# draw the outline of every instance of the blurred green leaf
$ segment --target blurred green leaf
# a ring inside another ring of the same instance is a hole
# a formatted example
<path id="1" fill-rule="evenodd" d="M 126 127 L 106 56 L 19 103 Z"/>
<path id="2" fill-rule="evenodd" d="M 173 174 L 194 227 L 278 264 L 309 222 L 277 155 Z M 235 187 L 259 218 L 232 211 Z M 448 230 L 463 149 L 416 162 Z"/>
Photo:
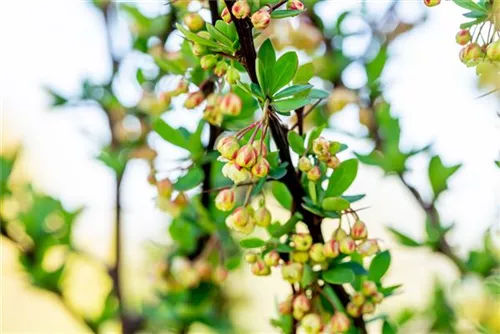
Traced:
<path id="1" fill-rule="evenodd" d="M 263 247 L 267 244 L 266 243 L 264 240 L 257 238 L 248 238 L 240 241 L 240 246 L 243 248 L 258 248 Z"/>
<path id="2" fill-rule="evenodd" d="M 283 207 L 286 209 L 290 210 L 292 205 L 293 199 L 291 194 L 286 185 L 281 182 L 275 181 L 271 183 L 272 194 L 281 205 Z"/>
<path id="3" fill-rule="evenodd" d="M 406 235 L 400 232 L 393 228 L 388 227 L 388 229 L 399 243 L 405 246 L 412 247 L 418 247 L 423 245 Z"/>
<path id="4" fill-rule="evenodd" d="M 193 167 L 183 176 L 178 179 L 174 185 L 174 188 L 179 191 L 186 191 L 191 189 L 197 186 L 203 181 L 205 176 L 203 170 L 199 167 Z"/>
<path id="5" fill-rule="evenodd" d="M 444 165 L 440 157 L 436 155 L 431 158 L 428 171 L 430 182 L 436 199 L 439 195 L 439 194 L 447 189 L 447 182 L 450 177 L 462 166 L 459 164 L 448 167 Z"/>
<path id="6" fill-rule="evenodd" d="M 342 211 L 348 209 L 350 206 L 350 202 L 340 197 L 327 197 L 329 198 L 325 198 L 322 202 L 322 208 L 327 211 Z"/>
<path id="7" fill-rule="evenodd" d="M 292 150 L 298 154 L 300 156 L 304 154 L 305 153 L 304 140 L 299 134 L 293 131 L 289 131 L 288 134 L 288 141 Z"/>
<path id="8" fill-rule="evenodd" d="M 338 268 L 335 267 L 333 268 L 323 272 L 322 275 L 323 280 L 324 280 L 329 283 L 339 285 L 353 282 L 355 278 L 355 274 L 353 270 L 349 268 L 342 267 Z"/>

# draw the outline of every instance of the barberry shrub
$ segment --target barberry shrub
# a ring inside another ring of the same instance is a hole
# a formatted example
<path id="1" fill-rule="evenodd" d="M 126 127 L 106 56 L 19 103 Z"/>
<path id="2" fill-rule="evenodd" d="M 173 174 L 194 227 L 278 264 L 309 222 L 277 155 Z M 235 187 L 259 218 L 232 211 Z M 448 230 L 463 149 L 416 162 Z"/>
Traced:
<path id="1" fill-rule="evenodd" d="M 128 107 L 115 95 L 114 84 L 125 58 L 110 46 L 113 69 L 109 82 L 100 85 L 85 80 L 80 97 L 67 98 L 52 92 L 55 108 L 93 101 L 107 114 L 112 139 L 97 158 L 114 172 L 116 183 L 116 262 L 105 267 L 113 285 L 103 301 L 102 314 L 91 318 L 78 314 L 65 299 L 63 278 L 71 268 L 65 262 L 55 270 L 44 267 L 43 260 L 55 248 L 68 249 L 67 255 L 88 257 L 74 245 L 70 230 L 80 211 L 67 211 L 58 200 L 26 188 L 31 205 L 25 205 L 17 217 L 2 217 L 2 234 L 20 246 L 20 261 L 34 285 L 54 293 L 94 332 L 101 331 L 108 321 L 120 321 L 123 333 L 169 330 L 185 334 L 195 322 L 204 324 L 219 332 L 237 332 L 229 319 L 228 300 L 224 291 L 224 280 L 240 265 L 263 280 L 275 270 L 290 287 L 290 296 L 279 301 L 271 323 L 284 333 L 366 333 L 367 323 L 379 322 L 376 332 L 393 333 L 413 320 L 423 317 L 430 322 L 429 330 L 452 333 L 461 329 L 459 318 L 465 313 L 475 315 L 472 328 L 488 333 L 500 332 L 494 310 L 498 310 L 498 252 L 489 233 L 485 233 L 484 248 L 470 252 L 467 258 L 458 257 L 446 239 L 452 227 L 441 220 L 436 202 L 461 164 L 447 166 L 430 146 L 406 152 L 400 149 L 401 127 L 384 96 L 380 77 L 389 58 L 389 44 L 414 26 L 397 17 L 398 2 L 388 8 L 378 26 L 366 13 L 366 8 L 348 10 L 339 16 L 331 28 L 317 14 L 316 1 L 205 1 L 172 0 L 165 15 L 150 18 L 130 4 L 95 0 L 96 7 L 101 10 L 109 30 L 115 14 L 127 16 L 134 45 L 130 52 L 145 55 L 157 70 L 138 67 L 135 77 L 144 94 L 135 107 Z M 390 320 L 386 315 L 372 315 L 385 298 L 399 291 L 399 286 L 387 286 L 382 279 L 390 267 L 391 255 L 369 231 L 370 222 L 364 222 L 359 215 L 361 194 L 352 194 L 349 190 L 357 175 L 359 162 L 382 169 L 388 175 L 393 175 L 408 189 L 425 214 L 426 239 L 416 240 L 398 230 L 390 229 L 395 239 L 406 247 L 427 247 L 447 257 L 463 278 L 456 288 L 481 293 L 482 310 L 472 310 L 466 298 L 451 298 L 438 282 L 427 310 L 406 308 Z M 174 243 L 153 269 L 157 298 L 137 310 L 128 309 L 119 274 L 122 250 L 120 188 L 129 161 L 140 158 L 150 165 L 149 183 L 157 189 L 156 205 L 170 216 L 169 233 Z M 492 1 L 453 1 L 470 12 L 465 16 L 473 18 L 456 36 L 457 43 L 466 47 L 461 53 L 468 66 L 489 66 L 482 79 L 498 71 L 494 45 L 498 44 L 498 11 Z M 350 107 L 358 107 L 360 124 L 366 129 L 365 139 L 374 144 L 371 152 L 354 152 L 333 137 L 328 118 Z M 370 28 L 370 51 L 362 59 L 344 54 L 342 44 L 351 34 L 343 29 L 343 22 L 351 17 L 363 19 Z M 432 154 L 427 172 L 433 195 L 429 201 L 406 180 L 407 162 L 412 156 Z M 150 139 L 158 136 L 185 154 L 175 173 L 166 173 L 158 162 L 156 148 Z M 164 115 L 182 105 L 197 124 L 191 130 L 173 126 Z M 344 72 L 354 62 L 366 71 L 366 83 L 355 91 L 346 87 Z M 2 202 L 17 197 L 8 181 L 15 159 L 1 157 Z M 285 220 L 273 216 L 276 203 L 288 212 Z M 169 38 L 176 33 L 183 38 L 173 49 Z M 140 125 L 140 129 L 130 130 L 131 119 Z M 428 6 L 438 5 L 440 1 L 423 1 Z M 494 32 L 483 35 L 489 25 Z"/>

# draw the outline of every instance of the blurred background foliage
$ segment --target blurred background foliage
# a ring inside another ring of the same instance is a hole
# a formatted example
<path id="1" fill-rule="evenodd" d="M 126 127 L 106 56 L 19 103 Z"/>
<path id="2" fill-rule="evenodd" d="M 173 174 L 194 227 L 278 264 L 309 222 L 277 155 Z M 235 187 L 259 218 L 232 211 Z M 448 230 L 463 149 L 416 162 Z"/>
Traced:
<path id="1" fill-rule="evenodd" d="M 16 177 L 16 169 L 37 168 L 18 162 L 23 149 L 3 151 L 1 158 L 1 215 L 2 241 L 16 248 L 18 266 L 25 280 L 38 289 L 48 291 L 64 304 L 69 313 L 93 332 L 157 332 L 161 331 L 198 332 L 200 323 L 214 332 L 236 332 L 230 306 L 240 304 L 241 294 L 228 287 L 231 282 L 221 285 L 206 281 L 196 286 L 165 291 L 162 286 L 160 260 L 178 255 L 196 258 L 209 241 L 211 233 L 219 233 L 227 257 L 235 259 L 226 263 L 228 269 L 238 268 L 240 253 L 230 235 L 221 228 L 213 229 L 194 217 L 181 216 L 170 221 L 168 229 L 172 242 L 167 245 L 151 243 L 146 268 L 155 279 L 140 283 L 155 285 L 139 297 L 128 298 L 120 281 L 131 278 L 122 267 L 121 248 L 128 247 L 120 242 L 121 187 L 128 165 L 135 159 L 146 161 L 151 170 L 166 175 L 174 174 L 186 167 L 180 154 L 167 152 L 156 156 L 150 118 L 166 111 L 182 108 L 176 103 L 163 105 L 160 92 L 173 87 L 171 77 L 184 72 L 186 67 L 193 67 L 193 76 L 200 84 L 206 76 L 189 49 L 189 44 L 178 39 L 174 26 L 188 8 L 179 0 L 165 5 L 154 16 L 132 3 L 93 2 L 107 24 L 108 46 L 112 67 L 111 77 L 103 82 L 84 79 L 78 96 L 68 96 L 50 88 L 54 111 L 67 111 L 87 103 L 98 107 L 105 113 L 110 129 L 109 139 L 96 158 L 113 171 L 115 182 L 115 227 L 111 259 L 97 258 L 74 243 L 75 225 L 85 208 L 68 209 L 64 203 L 38 189 L 27 179 Z M 314 63 L 314 79 L 324 89 L 332 92 L 327 102 L 316 107 L 307 118 L 307 127 L 326 126 L 329 134 L 346 136 L 364 145 L 355 154 L 363 164 L 379 169 L 391 180 L 395 180 L 412 195 L 407 200 L 414 202 L 426 214 L 421 224 L 426 233 L 420 240 L 392 227 L 388 230 L 399 244 L 413 249 L 424 247 L 441 254 L 456 267 L 456 281 L 452 283 L 436 277 L 433 291 L 425 307 L 393 307 L 379 316 L 392 318 L 401 333 L 431 332 L 438 333 L 500 333 L 500 290 L 498 234 L 487 230 L 480 247 L 465 254 L 455 251 L 460 245 L 450 245 L 448 236 L 454 225 L 439 213 L 439 197 L 447 192 L 449 182 L 460 169 L 462 164 L 447 164 L 436 152 L 431 144 L 401 144 L 402 130 L 399 118 L 384 95 L 386 88 L 381 76 L 390 58 L 390 44 L 417 26 L 425 24 L 425 14 L 408 22 L 400 15 L 405 2 L 394 2 L 382 9 L 370 9 L 364 1 L 334 17 L 320 14 L 326 8 L 321 1 L 305 1 L 308 12 L 293 20 L 277 20 L 262 34 L 262 38 L 271 37 L 277 50 L 297 49 L 304 61 Z M 134 87 L 142 89 L 142 98 L 134 104 L 121 97 L 119 87 L 124 78 L 125 66 L 134 68 Z M 361 129 L 355 133 L 341 127 L 334 120 L 346 107 L 355 108 Z M 86 269 L 91 277 L 84 289 L 96 298 L 86 304 L 79 299 L 71 286 Z M 349 54 L 344 48 L 346 40 L 361 34 L 368 42 L 362 56 Z M 185 138 L 195 138 L 192 149 L 201 152 L 208 142 L 201 129 L 185 129 Z M 114 33 L 119 28 L 123 30 L 126 23 L 131 49 L 114 46 Z M 348 71 L 354 66 L 363 72 L 363 84 L 352 88 Z M 421 174 L 431 192 L 416 187 L 408 176 L 409 171 Z M 411 171 L 409 160 L 423 156 L 428 162 L 426 170 Z M 218 172 L 222 166 L 214 162 L 214 188 L 227 185 Z M 171 161 L 167 168 L 157 161 L 180 156 L 181 160 Z M 207 4 L 192 1 L 188 10 L 195 10 Z M 250 116 L 243 111 L 241 118 L 232 120 L 235 126 Z M 223 224 L 224 217 L 215 217 L 215 224 Z M 133 55 L 137 62 L 133 65 L 127 64 Z M 260 286 L 254 286 L 251 293 L 258 293 Z M 192 212 L 200 213 L 200 207 L 193 207 Z M 206 8 L 201 11 L 209 18 L 209 12 Z M 491 227 L 498 223 L 498 214 Z"/>

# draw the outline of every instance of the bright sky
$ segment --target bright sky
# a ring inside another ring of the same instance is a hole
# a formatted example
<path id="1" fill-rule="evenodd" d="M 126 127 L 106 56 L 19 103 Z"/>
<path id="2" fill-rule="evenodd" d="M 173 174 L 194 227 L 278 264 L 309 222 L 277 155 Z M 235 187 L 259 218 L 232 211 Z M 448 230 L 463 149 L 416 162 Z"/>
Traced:
<path id="1" fill-rule="evenodd" d="M 73 93 L 78 89 L 80 80 L 88 76 L 100 82 L 110 74 L 101 16 L 89 4 L 82 1 L 12 1 L 2 1 L 0 12 L 1 55 L 2 129 L 21 138 L 37 182 L 43 189 L 61 198 L 70 207 L 85 205 L 87 209 L 78 227 L 83 243 L 90 245 L 97 254 L 106 253 L 112 224 L 113 178 L 109 171 L 93 159 L 108 136 L 104 116 L 94 109 L 86 107 L 55 112 L 48 110 L 48 96 L 41 90 L 44 85 L 54 87 L 63 92 Z M 500 118 L 496 115 L 499 105 L 494 96 L 476 99 L 482 93 L 476 89 L 474 71 L 463 66 L 458 59 L 458 48 L 453 39 L 461 19 L 459 9 L 447 0 L 441 5 L 431 10 L 428 22 L 396 42 L 390 51 L 393 57 L 383 76 L 388 89 L 386 95 L 393 105 L 393 110 L 402 117 L 403 141 L 407 147 L 420 147 L 431 142 L 447 164 L 463 162 L 463 167 L 451 181 L 451 192 L 444 195 L 438 204 L 446 221 L 456 223 L 451 243 L 461 246 L 461 252 L 478 244 L 483 230 L 500 223 L 500 174 L 492 162 L 499 157 L 500 137 Z M 418 237 L 423 233 L 423 215 L 411 201 L 409 194 L 393 179 L 384 179 L 377 169 L 363 168 L 359 179 L 352 189 L 353 193 L 366 192 L 368 196 L 364 204 L 372 208 L 363 212 L 364 218 L 382 234 L 382 226 L 389 224 Z M 125 227 L 131 252 L 144 245 L 145 240 L 164 238 L 166 218 L 154 209 L 154 191 L 145 181 L 148 171 L 145 164 L 134 163 L 129 170 L 123 189 L 124 193 Z M 429 193 L 425 158 L 413 162 L 412 183 Z M 424 8 L 419 1 L 406 1 L 404 14 L 410 17 Z M 354 1 L 330 1 L 326 12 L 329 16 Z M 191 127 L 193 117 L 186 117 L 182 110 L 167 118 Z M 153 8 L 164 2 L 148 1 L 144 6 Z M 348 115 L 337 118 L 340 123 L 351 124 Z M 127 99 L 134 100 L 134 90 L 129 86 Z M 384 1 L 372 1 L 369 6 L 384 6 Z M 358 79 L 355 67 L 351 75 L 354 82 Z"/>

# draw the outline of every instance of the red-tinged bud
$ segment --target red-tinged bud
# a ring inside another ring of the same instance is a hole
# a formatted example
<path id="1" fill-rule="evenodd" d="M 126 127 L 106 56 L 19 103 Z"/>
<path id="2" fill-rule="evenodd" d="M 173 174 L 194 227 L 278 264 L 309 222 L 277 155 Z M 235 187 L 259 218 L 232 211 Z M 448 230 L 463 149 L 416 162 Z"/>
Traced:
<path id="1" fill-rule="evenodd" d="M 230 225 L 241 227 L 247 225 L 251 219 L 251 218 L 249 210 L 245 207 L 241 206 L 236 209 L 231 215 L 227 217 L 226 221 L 230 221 Z"/>
<path id="2" fill-rule="evenodd" d="M 268 7 L 264 7 L 259 10 L 252 15 L 251 19 L 253 26 L 257 29 L 262 30 L 268 27 L 271 21 L 271 16 L 269 12 Z"/>
<path id="3" fill-rule="evenodd" d="M 321 177 L 321 172 L 319 167 L 318 166 L 314 166 L 307 174 L 307 179 L 313 182 L 314 182 L 318 181 Z"/>
<path id="4" fill-rule="evenodd" d="M 218 62 L 214 70 L 214 74 L 219 77 L 221 77 L 225 75 L 229 67 L 227 63 L 223 61 L 219 61 L 221 62 Z"/>
<path id="5" fill-rule="evenodd" d="M 351 317 L 356 318 L 360 316 L 361 314 L 361 307 L 356 305 L 352 302 L 349 302 L 346 307 L 346 311 Z"/>
<path id="6" fill-rule="evenodd" d="M 366 300 L 365 296 L 361 293 L 356 293 L 351 297 L 351 301 L 354 305 L 359 307 L 359 306 L 363 305 L 363 304 Z"/>
<path id="7" fill-rule="evenodd" d="M 223 96 L 220 102 L 220 109 L 222 113 L 228 115 L 235 116 L 239 115 L 242 109 L 242 103 L 241 98 L 237 95 L 233 93 L 228 93 L 227 95 Z"/>
<path id="8" fill-rule="evenodd" d="M 245 168 L 250 168 L 256 164 L 257 160 L 257 153 L 255 149 L 250 145 L 246 144 L 239 149 L 236 156 L 235 161 L 238 166 Z"/>
<path id="9" fill-rule="evenodd" d="M 257 225 L 265 228 L 269 226 L 271 222 L 272 219 L 270 211 L 266 208 L 264 207 L 260 207 L 260 208 L 256 210 L 253 216 L 254 220 Z"/>
<path id="10" fill-rule="evenodd" d="M 481 47 L 476 43 L 471 43 L 466 46 L 465 47 L 463 53 L 463 61 L 466 63 L 470 61 L 478 60 L 480 58 L 484 56 L 484 53 Z"/>
<path id="11" fill-rule="evenodd" d="M 364 281 L 362 284 L 361 291 L 363 295 L 368 296 L 372 296 L 376 293 L 378 292 L 377 289 L 376 283 L 372 281 Z"/>
<path id="12" fill-rule="evenodd" d="M 232 85 L 236 84 L 240 79 L 240 75 L 239 71 L 235 68 L 234 67 L 230 67 L 227 71 L 226 76 L 226 78 L 225 76 L 227 82 Z"/>
<path id="13" fill-rule="evenodd" d="M 329 154 L 330 146 L 330 142 L 323 137 L 316 138 L 313 142 L 312 148 L 314 153 L 318 156 L 328 156 Z"/>
<path id="14" fill-rule="evenodd" d="M 207 53 L 208 51 L 208 50 L 205 46 L 198 43 L 194 43 L 192 49 L 194 55 L 199 57 Z"/>
<path id="15" fill-rule="evenodd" d="M 306 295 L 302 293 L 296 296 L 293 301 L 293 310 L 295 311 L 308 312 L 311 308 L 311 302 L 307 297 Z"/>
<path id="16" fill-rule="evenodd" d="M 294 248 L 298 251 L 307 251 L 311 247 L 313 242 L 312 238 L 310 234 L 302 233 L 298 234 L 296 234 L 292 235 L 292 241 L 294 244 Z"/>
<path id="17" fill-rule="evenodd" d="M 330 321 L 331 325 L 331 329 L 336 333 L 344 333 L 348 331 L 350 327 L 350 321 L 348 317 L 343 313 L 337 311 L 332 317 Z"/>
<path id="18" fill-rule="evenodd" d="M 365 223 L 360 220 L 357 220 L 353 225 L 351 231 L 351 235 L 354 240 L 362 240 L 367 238 L 368 232 Z"/>
<path id="19" fill-rule="evenodd" d="M 370 256 L 375 254 L 379 252 L 380 250 L 377 240 L 371 239 L 363 242 L 357 246 L 357 250 L 359 254 L 366 257 L 366 256 Z"/>
<path id="20" fill-rule="evenodd" d="M 240 148 L 240 146 L 237 138 L 233 136 L 228 136 L 219 140 L 217 144 L 217 149 L 221 155 L 222 156 L 227 159 L 231 160 L 235 158 L 237 153 Z"/>
<path id="21" fill-rule="evenodd" d="M 291 294 L 286 300 L 278 304 L 278 311 L 280 314 L 285 315 L 290 314 L 292 311 L 292 303 L 293 297 Z"/>
<path id="22" fill-rule="evenodd" d="M 300 263 L 306 263 L 309 259 L 309 253 L 306 251 L 295 251 L 291 253 L 291 259 L 293 262 Z"/>
<path id="23" fill-rule="evenodd" d="M 261 140 L 257 140 L 253 142 L 252 146 L 256 149 L 258 156 L 266 157 L 268 153 L 266 145 Z"/>
<path id="24" fill-rule="evenodd" d="M 299 160 L 298 165 L 298 169 L 302 172 L 306 173 L 310 171 L 311 170 L 313 166 L 309 158 L 305 157 L 301 157 Z"/>
<path id="25" fill-rule="evenodd" d="M 189 13 L 185 15 L 183 20 L 186 25 L 190 31 L 197 32 L 203 29 L 205 25 L 205 21 L 203 19 L 199 14 L 195 13 Z"/>
<path id="26" fill-rule="evenodd" d="M 465 45 L 470 42 L 471 38 L 471 35 L 468 29 L 462 29 L 464 30 L 460 30 L 456 35 L 456 42 L 460 45 Z"/>
<path id="27" fill-rule="evenodd" d="M 251 171 L 254 176 L 258 178 L 262 178 L 267 176 L 270 170 L 270 165 L 268 161 L 264 158 L 260 156 L 257 160 L 256 164 L 252 167 Z"/>
<path id="28" fill-rule="evenodd" d="M 326 243 L 323 250 L 326 257 L 330 258 L 334 258 L 338 256 L 340 253 L 340 246 L 338 241 L 334 239 L 332 239 Z"/>
<path id="29" fill-rule="evenodd" d="M 186 207 L 188 203 L 188 198 L 184 192 L 179 192 L 173 201 L 173 204 L 182 209 Z"/>
<path id="30" fill-rule="evenodd" d="M 331 113 L 335 113 L 341 110 L 349 104 L 358 102 L 358 98 L 355 92 L 346 88 L 340 87 L 334 89 L 329 98 L 327 104 L 327 110 Z"/>
<path id="31" fill-rule="evenodd" d="M 204 260 L 198 260 L 194 263 L 193 268 L 197 271 L 199 276 L 201 280 L 208 280 L 211 278 L 212 274 L 212 268 L 208 262 Z"/>
<path id="32" fill-rule="evenodd" d="M 172 96 L 177 96 L 188 92 L 189 84 L 189 82 L 185 79 L 181 79 L 177 85 L 177 87 L 169 94 L 172 94 Z"/>
<path id="33" fill-rule="evenodd" d="M 325 261 L 326 259 L 326 257 L 324 253 L 324 245 L 320 243 L 316 243 L 312 245 L 309 251 L 309 255 L 312 261 L 316 262 L 317 263 L 321 263 Z"/>
<path id="34" fill-rule="evenodd" d="M 273 250 L 264 255 L 264 262 L 267 266 L 272 267 L 278 266 L 279 265 L 280 257 L 279 253 L 275 250 Z"/>
<path id="35" fill-rule="evenodd" d="M 340 160 L 334 155 L 330 155 L 326 161 L 327 167 L 333 169 L 337 169 L 340 164 Z"/>
<path id="36" fill-rule="evenodd" d="M 259 276 L 266 276 L 270 275 L 271 271 L 269 267 L 265 264 L 263 260 L 259 259 L 252 265 L 252 266 L 251 270 L 254 275 Z"/>
<path id="37" fill-rule="evenodd" d="M 379 304 L 383 301 L 384 297 L 384 295 L 380 292 L 376 292 L 372 297 L 371 299 L 373 303 L 378 304 Z"/>
<path id="38" fill-rule="evenodd" d="M 289 10 L 304 10 L 304 5 L 301 1 L 297 0 L 288 0 L 286 8 Z"/>
<path id="39" fill-rule="evenodd" d="M 252 179 L 252 175 L 250 171 L 237 165 L 234 162 L 230 161 L 223 166 L 222 173 L 222 174 L 230 179 L 235 183 L 237 184 L 249 181 Z"/>
<path id="40" fill-rule="evenodd" d="M 203 70 L 208 70 L 214 67 L 218 62 L 217 56 L 216 56 L 212 54 L 208 54 L 208 55 L 203 56 L 200 61 L 200 64 Z"/>
<path id="41" fill-rule="evenodd" d="M 202 91 L 198 91 L 189 94 L 184 104 L 184 107 L 188 109 L 192 109 L 198 106 L 204 101 L 205 97 Z"/>
<path id="42" fill-rule="evenodd" d="M 167 178 L 157 182 L 157 188 L 159 196 L 161 196 L 165 198 L 170 198 L 172 194 L 173 190 L 173 185 L 171 181 Z"/>
<path id="43" fill-rule="evenodd" d="M 244 259 L 246 263 L 252 264 L 256 262 L 257 260 L 257 256 L 254 252 L 248 251 L 250 252 L 245 253 Z"/>
<path id="44" fill-rule="evenodd" d="M 230 24 L 232 21 L 231 15 L 227 7 L 226 7 L 222 10 L 221 14 L 221 18 L 227 23 Z"/>
<path id="45" fill-rule="evenodd" d="M 213 277 L 213 281 L 217 284 L 221 284 L 226 281 L 227 278 L 229 273 L 228 272 L 225 268 L 221 266 L 217 266 L 214 272 Z"/>
<path id="46" fill-rule="evenodd" d="M 303 265 L 299 263 L 292 262 L 282 266 L 281 271 L 283 279 L 292 284 L 296 283 L 301 281 L 303 275 L 303 271 L 304 269 Z"/>
<path id="47" fill-rule="evenodd" d="M 221 191 L 220 191 L 216 197 L 215 201 L 215 205 L 218 210 L 226 212 L 231 210 L 234 208 L 235 202 L 235 191 L 232 189 L 225 189 Z"/>
<path id="48" fill-rule="evenodd" d="M 338 241 L 340 241 L 347 237 L 347 234 L 343 229 L 339 228 L 335 230 L 332 235 L 332 238 Z"/>
<path id="49" fill-rule="evenodd" d="M 355 242 L 350 236 L 346 237 L 340 241 L 340 249 L 341 253 L 346 254 L 351 254 L 356 250 L 356 246 Z"/>
<path id="50" fill-rule="evenodd" d="M 208 122 L 213 125 L 219 126 L 221 125 L 223 120 L 223 116 L 221 112 L 216 108 L 212 106 L 207 106 L 204 111 L 203 115 L 203 119 L 204 119 Z"/>
<path id="51" fill-rule="evenodd" d="M 498 40 L 488 45 L 487 50 L 487 56 L 490 60 L 495 61 L 500 61 L 500 40 Z"/>
<path id="52" fill-rule="evenodd" d="M 436 6 L 440 4 L 441 0 L 424 0 L 424 4 L 428 7 L 432 7 Z"/>
<path id="53" fill-rule="evenodd" d="M 232 11 L 233 15 L 238 19 L 243 19 L 249 16 L 250 14 L 251 9 L 246 0 L 238 0 L 233 4 Z"/>
<path id="54" fill-rule="evenodd" d="M 366 314 L 370 314 L 374 313 L 375 309 L 375 305 L 374 304 L 370 302 L 365 302 L 361 307 L 361 312 L 363 315 Z"/>
<path id="55" fill-rule="evenodd" d="M 248 234 L 252 233 L 255 227 L 253 218 L 250 211 L 248 207 L 238 207 L 232 214 L 226 218 L 226 225 L 233 230 L 240 233 L 248 235 Z"/>
<path id="56" fill-rule="evenodd" d="M 302 319 L 299 326 L 305 333 L 312 334 L 319 334 L 322 325 L 321 323 L 321 319 L 319 315 L 314 313 L 310 313 L 306 315 L 302 318 Z"/>

